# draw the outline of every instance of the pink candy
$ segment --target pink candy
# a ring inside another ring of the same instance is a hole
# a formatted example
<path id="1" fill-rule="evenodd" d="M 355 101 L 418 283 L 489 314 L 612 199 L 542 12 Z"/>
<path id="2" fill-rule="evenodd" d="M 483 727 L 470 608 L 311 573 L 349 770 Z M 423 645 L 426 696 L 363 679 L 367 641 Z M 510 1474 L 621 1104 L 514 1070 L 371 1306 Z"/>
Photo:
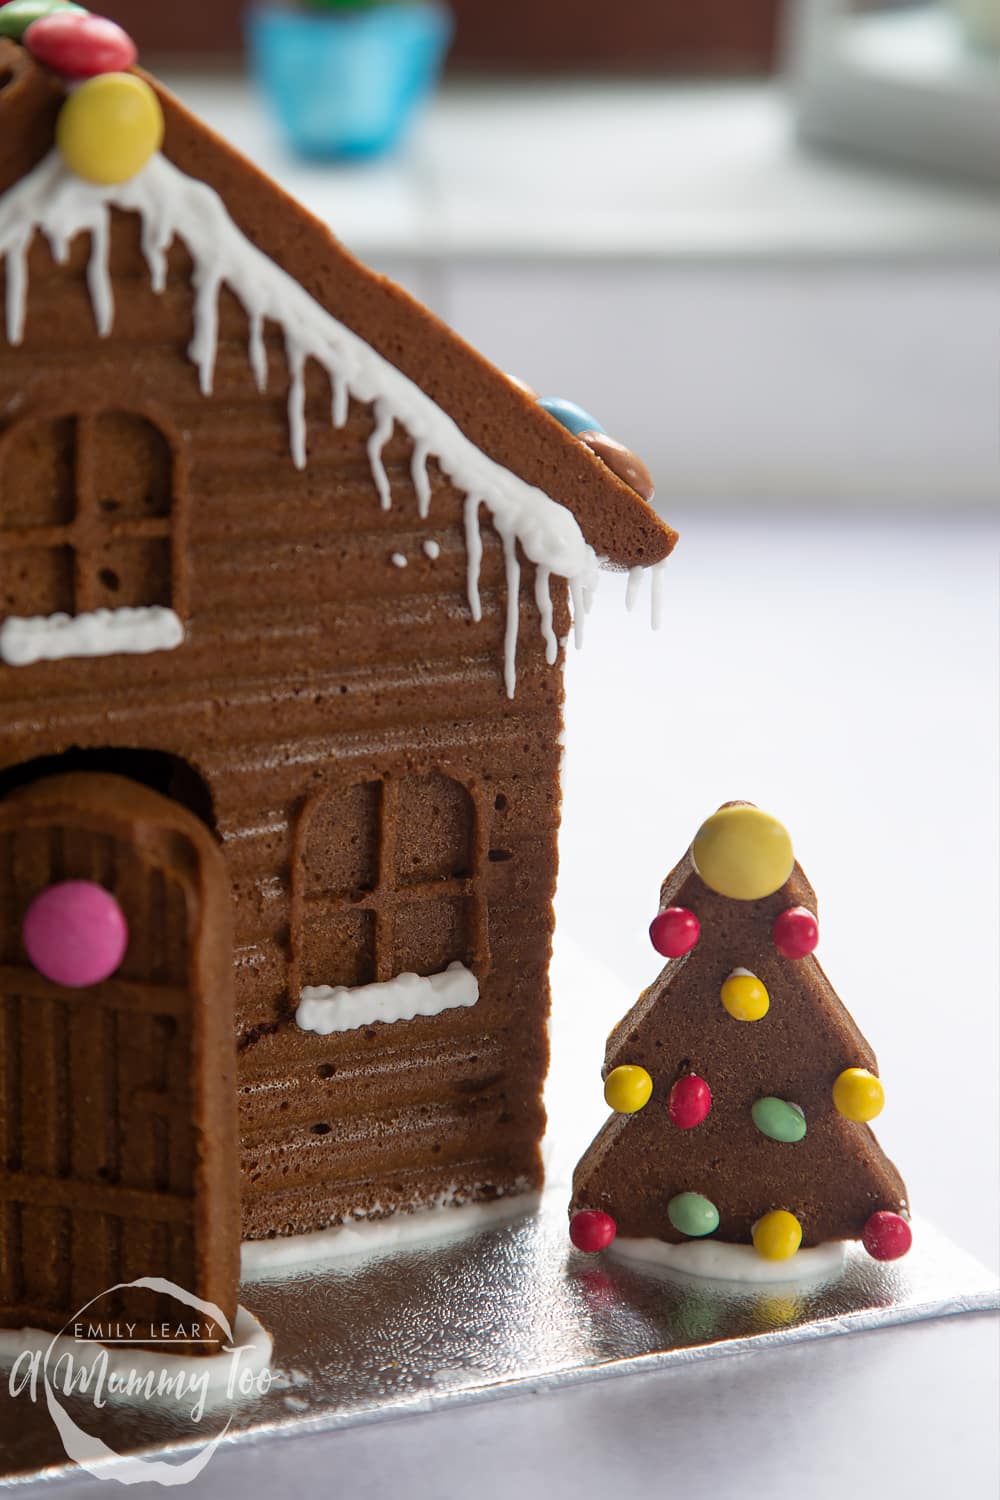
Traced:
<path id="1" fill-rule="evenodd" d="M 90 881 L 71 880 L 48 887 L 33 900 L 25 916 L 22 932 L 25 949 L 34 968 L 53 983 L 70 988 L 82 988 L 102 982 L 115 972 L 122 963 L 128 944 L 128 926 L 120 905 L 110 892 Z"/>

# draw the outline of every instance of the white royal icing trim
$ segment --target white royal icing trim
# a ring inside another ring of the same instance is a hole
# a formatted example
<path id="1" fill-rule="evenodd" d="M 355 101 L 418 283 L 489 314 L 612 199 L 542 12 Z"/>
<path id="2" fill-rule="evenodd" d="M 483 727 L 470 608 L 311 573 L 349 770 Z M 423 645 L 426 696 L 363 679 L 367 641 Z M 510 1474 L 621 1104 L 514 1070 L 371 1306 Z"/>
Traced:
<path id="1" fill-rule="evenodd" d="M 63 613 L 34 617 L 8 616 L 0 628 L 0 659 L 10 666 L 25 666 L 38 662 L 126 654 L 144 654 L 179 647 L 184 639 L 184 627 L 174 610 L 160 606 L 102 609 L 73 616 Z"/>
<path id="2" fill-rule="evenodd" d="M 248 1281 L 278 1274 L 302 1264 L 399 1249 L 410 1245 L 487 1229 L 536 1212 L 540 1202 L 539 1192 L 522 1192 L 484 1202 L 454 1202 L 455 1188 L 412 1211 L 400 1210 L 379 1218 L 361 1217 L 324 1229 L 298 1235 L 243 1242 L 241 1254 L 241 1276 Z"/>
<path id="3" fill-rule="evenodd" d="M 305 986 L 301 992 L 295 1020 L 301 1029 L 324 1035 L 351 1030 L 381 1022 L 389 1023 L 436 1015 L 448 1009 L 470 1007 L 479 1000 L 478 979 L 462 963 L 454 962 L 445 971 L 429 976 L 403 973 L 388 981 L 357 987 Z"/>
<path id="4" fill-rule="evenodd" d="M 785 1261 L 771 1261 L 760 1256 L 752 1246 L 705 1239 L 673 1244 L 654 1238 L 617 1237 L 609 1247 L 609 1251 L 620 1258 L 716 1280 L 757 1284 L 775 1284 L 833 1275 L 843 1268 L 847 1252 L 846 1241 L 833 1241 L 799 1251 Z"/>
<path id="5" fill-rule="evenodd" d="M 28 297 L 27 255 L 36 230 L 47 236 L 57 260 L 65 262 L 72 239 L 83 231 L 92 236 L 88 280 L 98 333 L 105 336 L 113 327 L 114 301 L 109 269 L 110 209 L 137 213 L 142 221 L 142 245 L 155 292 L 166 287 L 166 254 L 174 238 L 181 238 L 193 260 L 194 334 L 189 350 L 205 394 L 212 393 L 219 333 L 218 297 L 226 285 L 243 305 L 250 322 L 248 358 L 258 389 L 267 383 L 264 320 L 277 322 L 284 334 L 290 381 L 288 400 L 289 442 L 293 461 L 300 470 L 307 464 L 305 372 L 308 359 L 314 359 L 331 379 L 331 420 L 339 427 L 346 418 L 347 391 L 374 410 L 375 426 L 368 442 L 369 463 L 381 506 L 388 510 L 393 498 L 381 455 L 397 421 L 415 443 L 411 469 L 422 516 L 431 504 L 426 464 L 430 454 L 470 502 L 465 509 L 469 551 L 468 596 L 473 619 L 480 620 L 479 575 L 482 552 L 477 507 L 486 504 L 503 545 L 508 603 L 504 645 L 504 677 L 509 697 L 514 695 L 519 617 L 517 544 L 533 564 L 571 582 L 580 640 L 585 602 L 596 581 L 596 558 L 572 512 L 485 455 L 423 390 L 320 305 L 296 280 L 250 242 L 235 225 L 218 193 L 157 154 L 133 179 L 118 185 L 94 185 L 72 175 L 55 149 L 0 200 L 0 254 L 6 259 L 6 323 L 9 343 L 23 341 Z M 543 618 L 548 657 L 552 655 L 550 634 Z"/>

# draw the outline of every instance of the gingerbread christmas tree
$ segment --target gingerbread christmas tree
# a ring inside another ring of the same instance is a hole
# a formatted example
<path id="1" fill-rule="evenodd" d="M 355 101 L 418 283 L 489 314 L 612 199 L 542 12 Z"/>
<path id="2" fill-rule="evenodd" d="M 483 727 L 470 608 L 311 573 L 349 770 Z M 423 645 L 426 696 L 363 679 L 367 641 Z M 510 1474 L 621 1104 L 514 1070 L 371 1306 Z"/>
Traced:
<path id="1" fill-rule="evenodd" d="M 727 804 L 703 824 L 686 856 L 663 883 L 660 912 L 650 928 L 654 947 L 670 961 L 608 1038 L 604 1070 L 606 1100 L 614 1112 L 577 1167 L 571 1209 L 571 1238 L 584 1251 L 637 1241 L 726 1243 L 746 1247 L 745 1260 L 788 1261 L 802 1248 L 860 1239 L 876 1259 L 895 1259 L 910 1247 L 905 1186 L 867 1126 L 884 1104 L 875 1057 L 812 954 L 818 939 L 815 895 L 794 857 L 788 833 L 774 818 L 749 804 Z"/>

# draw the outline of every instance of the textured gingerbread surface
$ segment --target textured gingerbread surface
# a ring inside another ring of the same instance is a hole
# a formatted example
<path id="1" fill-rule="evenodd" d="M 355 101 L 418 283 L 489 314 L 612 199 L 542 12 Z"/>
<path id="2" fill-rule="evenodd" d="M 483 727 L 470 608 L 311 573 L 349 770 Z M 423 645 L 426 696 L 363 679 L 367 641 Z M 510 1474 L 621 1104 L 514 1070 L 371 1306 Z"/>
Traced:
<path id="1" fill-rule="evenodd" d="M 77 774 L 39 780 L 0 801 L 0 1147 L 0 1230 L 0 1325 L 57 1328 L 106 1288 L 141 1277 L 163 1276 L 234 1318 L 239 1271 L 236 1234 L 239 1220 L 229 894 L 224 862 L 204 825 L 181 805 L 117 775 Z M 25 909 L 44 888 L 63 880 L 93 880 L 114 894 L 129 923 L 129 944 L 121 967 L 110 980 L 79 990 L 66 989 L 42 977 L 28 962 L 20 935 Z M 190 1311 L 164 1296 L 135 1288 L 102 1298 L 87 1311 L 87 1320 L 171 1325 Z"/>
<path id="2" fill-rule="evenodd" d="M 830 1089 L 843 1069 L 858 1067 L 878 1073 L 874 1055 L 813 956 L 794 961 L 781 957 L 770 936 L 774 918 L 788 907 L 803 906 L 816 913 L 816 896 L 798 864 L 784 886 L 759 901 L 736 901 L 712 892 L 697 875 L 690 852 L 663 884 L 660 905 L 691 909 L 701 922 L 701 937 L 690 953 L 671 961 L 608 1038 L 603 1076 L 622 1063 L 643 1066 L 654 1080 L 652 1098 L 637 1115 L 612 1115 L 579 1164 L 574 1177 L 572 1209 L 604 1210 L 615 1219 L 619 1236 L 683 1240 L 667 1218 L 667 1204 L 677 1193 L 696 1192 L 710 1199 L 721 1212 L 716 1239 L 750 1244 L 752 1225 L 771 1209 L 785 1209 L 800 1219 L 804 1246 L 859 1236 L 873 1211 L 906 1209 L 906 1189 L 896 1169 L 884 1156 L 869 1126 L 843 1118 L 833 1107 Z M 764 983 L 772 1001 L 766 1016 L 755 1022 L 737 1022 L 720 1004 L 720 987 L 736 967 L 746 968 Z M 765 1095 L 795 1102 L 804 1112 L 809 1127 L 803 1140 L 788 1144 L 766 1138 L 752 1123 L 751 1106 Z M 666 1106 L 674 1082 L 688 1072 L 707 1080 L 713 1095 L 711 1112 L 695 1129 L 678 1129 L 671 1123 Z"/>
<path id="3" fill-rule="evenodd" d="M 223 290 L 214 394 L 203 396 L 188 350 L 193 330 L 192 262 L 180 243 L 170 249 L 164 293 L 153 293 L 135 216 L 114 212 L 110 241 L 115 327 L 100 340 L 85 277 L 90 245 L 82 234 L 59 266 L 41 237 L 30 248 L 24 345 L 0 344 L 0 599 L 4 613 L 26 616 L 161 603 L 181 616 L 185 643 L 174 651 L 0 668 L 0 794 L 67 771 L 131 778 L 192 809 L 220 847 L 231 894 L 244 1234 L 262 1236 L 311 1230 L 346 1216 L 515 1192 L 538 1185 L 559 785 L 562 672 L 545 663 L 531 565 L 521 557 L 516 699 L 507 699 L 503 676 L 506 593 L 502 547 L 483 510 L 482 621 L 470 618 L 462 495 L 432 462 L 430 514 L 421 516 L 410 473 L 411 441 L 398 426 L 383 454 L 393 508 L 381 510 L 367 455 L 373 412 L 354 402 L 342 430 L 330 425 L 330 384 L 315 365 L 307 369 L 308 468 L 297 472 L 288 452 L 289 374 L 281 331 L 267 325 L 268 388 L 260 395 L 249 370 L 247 315 Z M 652 563 L 669 553 L 675 534 L 583 445 L 400 290 L 362 267 L 315 221 L 162 91 L 168 158 L 218 189 L 242 231 L 342 321 L 422 386 L 487 453 L 573 510 L 594 548 L 620 566 Z M 293 1018 L 302 984 L 362 984 L 407 969 L 430 974 L 459 959 L 478 975 L 481 997 L 472 1008 L 324 1037 L 301 1031 Z M 0 193 L 46 155 L 63 90 L 15 45 L 0 42 Z M 555 631 L 569 631 L 567 589 L 552 579 Z"/>

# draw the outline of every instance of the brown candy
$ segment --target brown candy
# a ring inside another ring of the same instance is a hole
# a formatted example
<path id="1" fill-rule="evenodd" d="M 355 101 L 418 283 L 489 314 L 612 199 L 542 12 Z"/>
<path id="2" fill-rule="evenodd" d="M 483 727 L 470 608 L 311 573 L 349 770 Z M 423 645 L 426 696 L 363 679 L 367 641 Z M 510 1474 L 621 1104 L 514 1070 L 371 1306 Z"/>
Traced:
<path id="1" fill-rule="evenodd" d="M 578 440 L 590 448 L 624 483 L 628 485 L 647 502 L 651 502 L 655 492 L 654 482 L 648 469 L 641 459 L 616 439 L 605 433 L 592 430 L 587 430 L 578 434 Z"/>

